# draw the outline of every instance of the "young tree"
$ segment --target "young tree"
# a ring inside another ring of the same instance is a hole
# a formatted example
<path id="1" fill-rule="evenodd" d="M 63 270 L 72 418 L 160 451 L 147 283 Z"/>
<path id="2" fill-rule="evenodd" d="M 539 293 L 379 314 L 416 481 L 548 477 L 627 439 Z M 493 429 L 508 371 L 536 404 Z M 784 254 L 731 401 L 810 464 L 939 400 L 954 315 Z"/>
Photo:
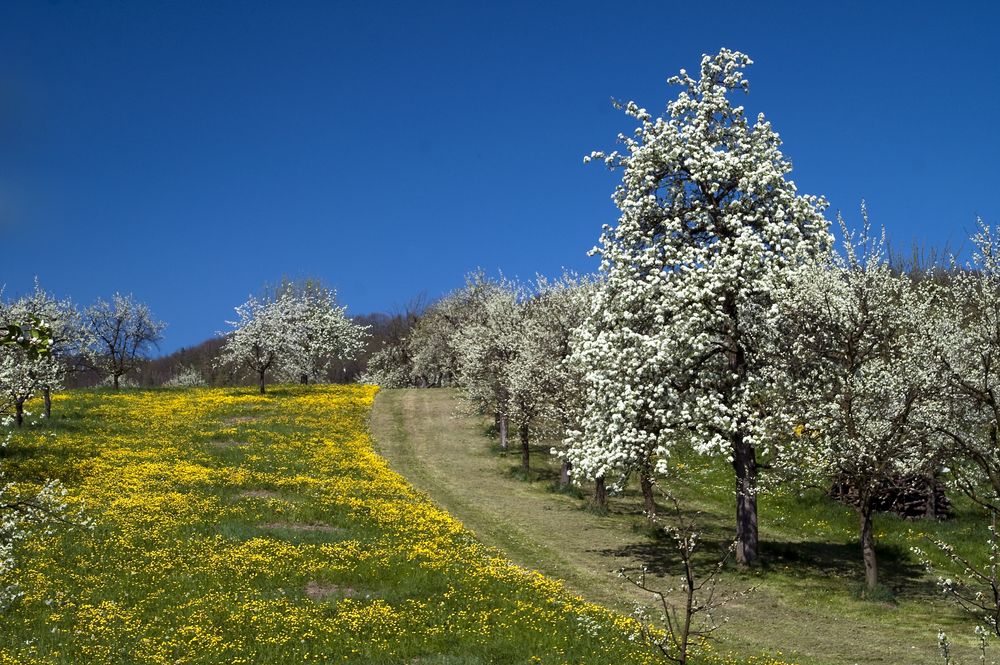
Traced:
<path id="1" fill-rule="evenodd" d="M 663 590 L 653 586 L 647 580 L 645 566 L 637 572 L 622 569 L 619 574 L 628 582 L 651 595 L 659 614 L 660 630 L 654 629 L 650 620 L 655 618 L 640 604 L 635 614 L 641 625 L 643 638 L 668 661 L 683 665 L 687 665 L 699 649 L 703 647 L 719 627 L 717 612 L 728 603 L 753 591 L 753 587 L 742 592 L 724 594 L 718 592 L 720 577 L 735 548 L 735 543 L 724 550 L 714 564 L 703 569 L 696 562 L 696 554 L 701 538 L 697 525 L 685 514 L 677 498 L 661 489 L 670 509 L 670 517 L 664 522 L 654 519 L 671 541 L 680 559 L 682 570 L 678 587 Z M 671 602 L 678 594 L 682 602 Z"/>
<path id="2" fill-rule="evenodd" d="M 800 477 L 833 479 L 846 482 L 856 491 L 859 532 L 867 587 L 872 590 L 879 582 L 873 530 L 874 500 L 879 490 L 898 476 L 925 472 L 936 463 L 937 442 L 932 429 L 941 412 L 938 402 L 939 380 L 923 349 L 923 328 L 930 315 L 929 297 L 907 275 L 894 272 L 886 262 L 884 238 L 870 238 L 866 214 L 864 230 L 856 242 L 844 227 L 844 255 L 834 254 L 832 262 L 818 261 L 797 268 L 774 288 L 776 317 L 767 348 L 775 359 L 768 383 L 772 388 L 767 426 L 772 441 L 785 443 L 782 467 Z"/>
<path id="3" fill-rule="evenodd" d="M 822 251 L 829 243 L 828 222 L 823 218 L 824 200 L 800 195 L 787 176 L 792 166 L 780 151 L 780 139 L 761 115 L 751 126 L 742 107 L 732 105 L 729 94 L 749 88 L 742 72 L 752 61 L 742 53 L 723 49 L 716 55 L 703 57 L 698 81 L 683 71 L 669 82 L 682 88 L 678 97 L 667 105 L 667 118 L 655 118 L 631 101 L 621 107 L 640 124 L 631 136 L 620 136 L 626 153 L 591 153 L 611 167 L 623 169 L 623 178 L 613 197 L 621 212 L 617 227 L 605 227 L 598 249 L 606 284 L 574 352 L 588 368 L 587 385 L 592 407 L 576 440 L 592 450 L 604 449 L 605 462 L 629 461 L 632 450 L 664 456 L 678 438 L 689 438 L 699 452 L 730 457 L 736 478 L 737 562 L 751 565 L 758 559 L 757 497 L 758 451 L 765 442 L 754 432 L 760 389 L 757 368 L 761 363 L 746 324 L 750 309 L 768 312 L 768 276 L 807 255 Z"/>
<path id="4" fill-rule="evenodd" d="M 232 364 L 238 368 L 245 368 L 257 375 L 260 394 L 265 394 L 265 381 L 267 372 L 276 368 L 287 358 L 292 358 L 304 353 L 304 338 L 298 332 L 299 307 L 291 293 L 282 293 L 271 301 L 263 301 L 253 296 L 235 309 L 239 320 L 227 322 L 235 329 L 225 334 L 225 343 L 220 352 L 218 365 Z"/>
<path id="5" fill-rule="evenodd" d="M 114 389 L 118 390 L 121 377 L 132 371 L 145 356 L 149 346 L 158 344 L 165 324 L 154 319 L 147 305 L 134 300 L 132 294 L 124 295 L 115 292 L 110 303 L 100 299 L 84 312 L 85 325 L 92 336 L 88 357 L 94 366 L 111 377 Z"/>

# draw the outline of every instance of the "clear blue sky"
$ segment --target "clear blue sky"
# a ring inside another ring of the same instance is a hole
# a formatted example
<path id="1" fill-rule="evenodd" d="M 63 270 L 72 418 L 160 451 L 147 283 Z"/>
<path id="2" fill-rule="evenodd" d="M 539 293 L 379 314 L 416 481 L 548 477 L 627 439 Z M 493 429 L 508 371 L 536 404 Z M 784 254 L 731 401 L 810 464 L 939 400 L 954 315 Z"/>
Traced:
<path id="1" fill-rule="evenodd" d="M 747 110 L 765 112 L 783 138 L 800 192 L 822 194 L 854 221 L 861 198 L 897 244 L 961 245 L 979 217 L 1000 225 L 1000 75 L 995 46 L 1000 15 L 995 2 L 735 3 L 439 2 L 50 2 L 9 0 L 0 4 L 0 278 L 9 297 L 26 292 L 36 274 L 48 290 L 84 304 L 118 290 L 133 293 L 169 324 L 162 351 L 197 343 L 224 328 L 234 305 L 283 276 L 318 276 L 337 288 L 350 313 L 386 311 L 422 292 L 433 298 L 461 284 L 463 273 L 478 267 L 520 276 L 596 267 L 586 252 L 617 215 L 610 198 L 617 176 L 580 158 L 593 149 L 614 149 L 616 134 L 632 126 L 608 101 L 631 99 L 656 112 L 676 93 L 664 81 L 682 67 L 695 71 L 701 55 L 727 46 L 753 57 Z"/>

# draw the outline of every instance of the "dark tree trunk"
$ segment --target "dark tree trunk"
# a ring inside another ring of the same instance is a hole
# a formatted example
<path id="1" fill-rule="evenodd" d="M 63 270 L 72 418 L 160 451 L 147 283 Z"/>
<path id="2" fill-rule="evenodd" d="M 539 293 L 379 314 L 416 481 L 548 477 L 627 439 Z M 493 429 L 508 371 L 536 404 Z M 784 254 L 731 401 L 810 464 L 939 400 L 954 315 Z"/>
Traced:
<path id="1" fill-rule="evenodd" d="M 309 378 L 307 374 L 301 374 L 300 377 L 300 384 L 308 384 L 309 382 Z"/>
<path id="2" fill-rule="evenodd" d="M 265 371 L 259 371 L 259 390 L 260 394 L 265 394 Z"/>
<path id="3" fill-rule="evenodd" d="M 497 414 L 498 434 L 499 432 L 500 446 L 501 450 L 505 452 L 508 450 L 508 423 L 507 416 L 502 414 Z"/>
<path id="4" fill-rule="evenodd" d="M 529 438 L 529 431 L 527 425 L 522 425 L 519 429 L 520 440 L 521 444 L 521 466 L 522 470 L 526 475 L 529 471 L 530 461 Z"/>
<path id="5" fill-rule="evenodd" d="M 595 492 L 594 499 L 597 506 L 603 508 L 607 508 L 607 490 L 604 476 L 600 476 L 595 479 Z"/>
<path id="6" fill-rule="evenodd" d="M 869 505 L 864 505 L 859 509 L 860 523 L 860 536 L 865 572 L 865 581 L 867 589 L 871 590 L 875 588 L 878 582 L 878 569 L 873 532 L 872 517 L 872 511 Z"/>
<path id="7" fill-rule="evenodd" d="M 570 476 L 571 464 L 568 460 L 563 460 L 562 463 L 559 482 L 560 487 L 567 487 L 570 482 Z"/>
<path id="8" fill-rule="evenodd" d="M 45 416 L 47 419 L 51 419 L 51 391 L 50 387 L 46 386 L 43 389 L 43 393 Z"/>
<path id="9" fill-rule="evenodd" d="M 933 519 L 938 517 L 938 513 L 939 507 L 937 499 L 937 480 L 933 471 L 927 474 L 927 495 L 924 514 L 925 518 Z"/>
<path id="10" fill-rule="evenodd" d="M 736 480 L 736 544 L 735 559 L 740 566 L 752 566 L 758 564 L 758 519 L 756 495 L 757 487 L 757 475 L 756 452 L 752 444 L 746 440 L 744 432 L 738 429 L 731 436 L 732 459 Z M 740 330 L 741 325 L 736 293 L 726 293 L 723 304 L 723 311 L 729 320 L 730 328 L 724 338 L 727 349 L 727 362 L 730 373 L 734 378 L 731 384 L 724 386 L 723 394 L 730 400 L 738 394 L 746 379 L 748 365 Z"/>
<path id="11" fill-rule="evenodd" d="M 640 471 L 639 477 L 644 503 L 644 510 L 647 517 L 651 520 L 655 520 L 656 516 L 656 506 L 653 491 L 653 484 L 652 479 L 648 471 L 644 469 Z"/>
<path id="12" fill-rule="evenodd" d="M 16 426 L 19 428 L 23 426 L 24 418 L 24 399 L 19 399 L 15 401 L 15 416 Z"/>
<path id="13" fill-rule="evenodd" d="M 757 470 L 755 450 L 752 445 L 748 444 L 741 434 L 736 434 L 732 439 L 733 465 L 736 477 L 736 562 L 742 566 L 752 566 L 758 564 L 758 529 L 756 489 L 757 485 Z"/>
<path id="14" fill-rule="evenodd" d="M 120 390 L 119 389 L 119 375 L 117 374 L 113 374 L 113 389 L 116 391 Z"/>

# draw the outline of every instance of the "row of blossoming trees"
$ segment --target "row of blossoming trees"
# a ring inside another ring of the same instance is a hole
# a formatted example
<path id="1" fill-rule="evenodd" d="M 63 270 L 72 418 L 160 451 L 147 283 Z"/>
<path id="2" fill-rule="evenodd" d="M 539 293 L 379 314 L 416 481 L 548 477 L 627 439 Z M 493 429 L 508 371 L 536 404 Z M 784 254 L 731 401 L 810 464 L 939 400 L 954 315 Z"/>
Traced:
<path id="1" fill-rule="evenodd" d="M 60 300 L 48 293 L 36 282 L 34 291 L 11 302 L 0 301 L 0 328 L 16 329 L 26 321 L 35 321 L 45 326 L 48 342 L 45 354 L 34 353 L 30 347 L 14 344 L 0 346 L 0 415 L 7 414 L 21 427 L 24 420 L 24 404 L 32 395 L 43 394 L 46 417 L 51 415 L 51 392 L 61 388 L 68 374 L 88 367 L 101 373 L 114 388 L 118 389 L 121 379 L 135 368 L 144 356 L 148 347 L 159 340 L 164 324 L 154 319 L 147 306 L 137 301 L 130 295 L 115 294 L 110 301 L 100 300 L 82 310 L 69 300 Z"/>
<path id="2" fill-rule="evenodd" d="M 249 370 L 255 377 L 261 393 L 265 392 L 266 378 L 270 372 L 280 380 L 306 383 L 323 375 L 331 362 L 353 358 L 364 344 L 368 335 L 367 327 L 353 322 L 346 314 L 346 307 L 337 304 L 335 291 L 313 281 L 308 280 L 298 283 L 286 282 L 267 297 L 260 298 L 252 296 L 236 309 L 238 320 L 229 322 L 233 329 L 228 332 L 218 360 L 218 365 L 231 367 L 236 372 Z"/>
<path id="3" fill-rule="evenodd" d="M 900 270 L 889 261 L 884 234 L 872 233 L 863 209 L 863 229 L 853 234 L 841 220 L 843 242 L 835 245 L 823 199 L 798 194 L 777 134 L 761 114 L 753 123 L 729 97 L 748 88 L 743 69 L 752 62 L 742 53 L 725 50 L 703 58 L 698 80 L 683 71 L 669 81 L 681 89 L 661 119 L 630 102 L 620 107 L 639 124 L 631 135 L 621 135 L 622 151 L 590 155 L 624 174 L 613 198 L 621 212 L 617 226 L 606 226 L 594 251 L 601 259 L 599 277 L 523 283 L 473 274 L 465 286 L 426 310 L 406 336 L 373 355 L 367 378 L 385 385 L 459 385 L 470 402 L 495 418 L 502 448 L 512 430 L 520 437 L 523 468 L 529 468 L 529 440 L 540 435 L 558 440 L 564 478 L 595 481 L 599 500 L 607 487 L 638 476 L 648 511 L 654 511 L 653 486 L 668 474 L 670 457 L 682 446 L 727 460 L 734 472 L 736 560 L 750 566 L 759 558 L 757 504 L 762 466 L 783 482 L 847 482 L 854 493 L 867 586 L 876 587 L 878 576 L 872 523 L 880 490 L 902 476 L 937 476 L 945 466 L 963 489 L 989 507 L 1000 505 L 1000 241 L 986 225 L 974 239 L 977 250 L 970 266 L 937 266 L 930 270 Z"/>
<path id="4" fill-rule="evenodd" d="M 129 295 L 115 294 L 110 301 L 101 300 L 82 310 L 68 299 L 59 300 L 36 284 L 33 292 L 10 302 L 0 301 L 0 327 L 14 342 L 27 321 L 44 326 L 46 350 L 38 354 L 30 344 L 0 344 L 0 414 L 21 427 L 25 417 L 25 402 L 35 395 L 43 395 L 45 416 L 51 416 L 51 392 L 61 389 L 69 374 L 80 371 L 96 371 L 115 391 L 127 381 L 161 337 L 165 324 L 156 320 L 147 306 Z M 236 308 L 237 320 L 232 323 L 215 364 L 232 380 L 249 371 L 254 377 L 263 393 L 267 373 L 280 380 L 306 382 L 323 374 L 330 361 L 353 357 L 365 341 L 367 330 L 348 319 L 345 307 L 337 304 L 335 291 L 309 280 L 298 283 L 286 282 L 266 296 L 254 297 Z M 194 368 L 183 368 L 166 385 L 181 386 L 205 385 L 205 378 Z"/>

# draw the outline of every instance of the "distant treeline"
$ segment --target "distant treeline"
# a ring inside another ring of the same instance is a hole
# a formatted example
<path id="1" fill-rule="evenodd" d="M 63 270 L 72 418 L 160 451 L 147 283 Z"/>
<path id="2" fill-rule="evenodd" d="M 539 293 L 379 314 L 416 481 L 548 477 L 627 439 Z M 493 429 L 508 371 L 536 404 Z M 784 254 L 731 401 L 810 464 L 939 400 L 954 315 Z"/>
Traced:
<path id="1" fill-rule="evenodd" d="M 225 342 L 224 337 L 213 337 L 191 347 L 183 347 L 172 353 L 154 358 L 142 360 L 129 378 L 141 387 L 155 387 L 163 385 L 184 370 L 193 369 L 210 385 L 252 385 L 255 377 L 234 374 L 231 368 L 216 367 L 216 361 Z M 423 309 L 421 305 L 415 304 L 396 314 L 374 313 L 350 317 L 357 325 L 368 326 L 371 334 L 365 346 L 355 359 L 347 361 L 333 359 L 324 376 L 316 377 L 315 383 L 353 383 L 364 373 L 370 356 L 376 351 L 403 339 Z M 103 376 L 98 370 L 91 367 L 82 367 L 77 371 L 69 373 L 64 383 L 67 388 L 82 388 L 98 386 L 102 383 Z"/>

